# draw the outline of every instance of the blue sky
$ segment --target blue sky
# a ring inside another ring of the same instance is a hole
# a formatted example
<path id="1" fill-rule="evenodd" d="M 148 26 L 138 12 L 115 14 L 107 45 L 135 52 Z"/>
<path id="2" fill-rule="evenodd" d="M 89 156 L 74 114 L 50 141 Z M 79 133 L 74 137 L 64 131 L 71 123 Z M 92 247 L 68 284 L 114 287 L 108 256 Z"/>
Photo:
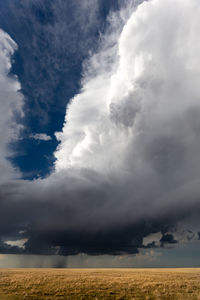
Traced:
<path id="1" fill-rule="evenodd" d="M 17 75 L 21 84 L 22 92 L 25 98 L 24 105 L 24 117 L 20 121 L 24 126 L 24 130 L 21 134 L 20 140 L 11 145 L 17 153 L 12 159 L 12 163 L 22 171 L 24 179 L 31 179 L 39 177 L 43 177 L 48 174 L 53 166 L 54 158 L 53 154 L 58 144 L 53 133 L 62 129 L 65 114 L 66 106 L 69 101 L 79 90 L 82 71 L 82 63 L 88 56 L 90 51 L 94 51 L 98 46 L 100 35 L 106 28 L 107 18 L 109 11 L 117 9 L 117 1 L 100 1 L 96 4 L 90 5 L 89 9 L 81 12 L 80 1 L 61 1 L 54 3 L 48 0 L 44 1 L 8 1 L 10 0 L 0 2 L 0 27 L 8 33 L 18 45 L 18 49 L 13 56 L 13 61 L 11 73 Z M 32 134 L 36 134 L 41 132 L 45 133 L 52 138 L 49 142 L 44 142 L 28 138 Z M 88 16 L 94 14 L 95 19 L 85 26 Z M 59 27 L 61 32 L 56 33 Z"/>
<path id="2" fill-rule="evenodd" d="M 42 266 L 41 257 L 54 266 L 61 259 L 63 266 L 76 264 L 74 256 L 80 266 L 100 264 L 122 266 L 171 266 L 199 265 L 198 251 L 200 238 L 199 219 L 199 179 L 200 171 L 199 158 L 200 144 L 199 59 L 200 43 L 198 38 L 200 27 L 200 6 L 197 0 L 152 0 L 148 1 L 84 0 L 0 0 L 0 191 L 0 255 L 0 265 L 5 266 L 9 259 L 7 255 L 22 255 L 23 260 L 13 256 L 12 265 L 27 265 L 26 254 L 33 255 L 33 264 Z"/>

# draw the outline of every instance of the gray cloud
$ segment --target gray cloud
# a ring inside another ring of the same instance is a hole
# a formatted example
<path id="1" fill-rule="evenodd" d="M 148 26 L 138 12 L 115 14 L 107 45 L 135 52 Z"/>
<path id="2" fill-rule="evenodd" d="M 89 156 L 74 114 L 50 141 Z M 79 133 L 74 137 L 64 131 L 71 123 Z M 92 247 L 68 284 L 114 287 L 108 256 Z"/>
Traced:
<path id="1" fill-rule="evenodd" d="M 2 239 L 1 248 L 3 253 L 23 251 L 23 253 L 72 255 L 82 253 L 93 255 L 106 254 L 137 254 L 139 249 L 147 247 L 158 247 L 155 242 L 144 244 L 144 239 L 153 234 L 161 234 L 159 246 L 175 245 L 178 240 L 175 235 L 177 223 L 190 218 L 197 220 L 200 212 L 199 193 L 199 182 L 200 166 L 198 157 L 200 148 L 199 137 L 199 89 L 198 74 L 200 42 L 198 43 L 200 7 L 196 0 L 179 1 L 165 0 L 154 0 L 141 4 L 136 11 L 123 9 L 118 13 L 110 16 L 110 26 L 104 37 L 98 51 L 85 63 L 81 91 L 71 102 L 67 108 L 65 121 L 62 131 L 55 134 L 60 143 L 55 153 L 55 169 L 49 177 L 31 182 L 25 181 L 15 181 L 0 186 L 0 235 Z M 25 248 L 20 250 L 5 244 L 5 240 L 13 240 L 14 236 L 18 240 L 26 238 Z"/>
<path id="2" fill-rule="evenodd" d="M 52 140 L 52 138 L 46 134 L 44 133 L 36 133 L 38 134 L 34 134 L 30 135 L 30 138 L 40 141 L 48 141 Z"/>

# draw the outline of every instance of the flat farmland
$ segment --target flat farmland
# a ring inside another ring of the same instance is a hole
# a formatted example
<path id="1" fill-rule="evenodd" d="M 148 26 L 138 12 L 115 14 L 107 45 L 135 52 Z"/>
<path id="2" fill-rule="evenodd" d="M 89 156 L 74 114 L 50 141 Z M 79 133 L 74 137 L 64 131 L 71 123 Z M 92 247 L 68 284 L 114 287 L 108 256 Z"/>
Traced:
<path id="1" fill-rule="evenodd" d="M 25 299 L 29 300 L 36 299 L 68 299 L 72 300 L 89 299 L 144 299 L 148 300 L 155 299 L 179 299 L 183 300 L 192 299 L 200 299 L 200 269 L 0 269 L 0 300 L 9 299 Z"/>

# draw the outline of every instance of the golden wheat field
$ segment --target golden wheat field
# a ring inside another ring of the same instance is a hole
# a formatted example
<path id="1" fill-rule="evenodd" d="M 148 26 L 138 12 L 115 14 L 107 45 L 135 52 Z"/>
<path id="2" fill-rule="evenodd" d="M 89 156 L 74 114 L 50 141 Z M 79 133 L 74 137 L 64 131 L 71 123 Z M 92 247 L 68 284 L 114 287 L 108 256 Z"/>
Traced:
<path id="1" fill-rule="evenodd" d="M 83 299 L 141 299 L 182 299 L 200 299 L 200 269 L 0 269 L 0 300 L 9 299 L 25 299 L 29 300 L 38 299 L 72 299 L 76 300 Z"/>

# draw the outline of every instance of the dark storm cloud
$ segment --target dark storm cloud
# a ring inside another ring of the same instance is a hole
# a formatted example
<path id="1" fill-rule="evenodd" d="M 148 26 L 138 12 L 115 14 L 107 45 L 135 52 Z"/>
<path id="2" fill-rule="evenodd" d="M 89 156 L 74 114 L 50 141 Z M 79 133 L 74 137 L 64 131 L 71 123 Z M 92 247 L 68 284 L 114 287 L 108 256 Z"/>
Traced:
<path id="1" fill-rule="evenodd" d="M 195 0 L 177 1 L 176 6 L 172 0 L 153 0 L 128 13 L 122 10 L 121 15 L 126 19 L 125 26 L 118 30 L 119 14 L 112 16 L 110 29 L 102 39 L 102 44 L 98 51 L 86 62 L 81 91 L 71 102 L 67 109 L 65 121 L 61 132 L 56 135 L 60 144 L 55 153 L 55 169 L 49 177 L 32 181 L 14 181 L 0 186 L 0 232 L 2 252 L 19 252 L 37 254 L 54 254 L 67 255 L 86 253 L 91 255 L 110 254 L 133 254 L 138 252 L 140 248 L 158 247 L 155 241 L 142 243 L 153 234 L 160 234 L 159 246 L 163 247 L 176 244 L 176 227 L 179 221 L 185 222 L 190 218 L 198 221 L 200 210 L 199 176 L 200 172 L 199 156 L 200 148 L 199 134 L 200 130 L 199 87 L 199 55 L 200 43 L 198 43 L 200 10 L 196 13 L 199 6 Z M 8 244 L 14 240 L 27 239 L 22 249 Z M 38 22 L 47 18 L 51 29 L 51 17 L 38 14 Z M 188 32 L 180 30 L 186 24 Z M 195 42 L 195 47 L 191 49 L 191 40 Z M 196 15 L 196 22 L 192 23 Z"/>
<path id="2" fill-rule="evenodd" d="M 174 239 L 173 235 L 171 234 L 164 234 L 161 239 L 160 241 L 162 246 L 167 243 L 170 244 L 174 244 L 178 243 L 178 241 Z"/>
<path id="3" fill-rule="evenodd" d="M 8 245 L 5 243 L 1 241 L 0 242 L 0 253 L 3 254 L 22 254 L 23 252 L 23 250 L 17 246 L 12 246 Z"/>
<path id="4" fill-rule="evenodd" d="M 177 210 L 175 214 L 161 210 L 159 215 L 155 213 L 155 208 L 153 207 L 148 209 L 148 215 L 143 205 L 138 206 L 138 200 L 134 198 L 139 196 L 134 194 L 134 189 L 132 189 L 132 202 L 128 205 L 122 204 L 122 198 L 130 200 L 130 187 L 123 183 L 124 188 L 127 188 L 127 195 L 125 190 L 121 191 L 116 186 L 120 186 L 120 182 L 106 182 L 101 179 L 94 173 L 87 172 L 78 177 L 59 178 L 59 182 L 53 179 L 52 183 L 48 182 L 22 182 L 1 186 L 0 219 L 1 253 L 47 254 L 72 255 L 83 253 L 94 255 L 108 254 L 113 255 L 138 253 L 138 248 L 150 248 L 155 246 L 153 245 L 143 246 L 143 238 L 148 236 L 153 233 L 161 232 L 163 236 L 161 240 L 163 246 L 168 243 L 174 243 L 173 235 L 167 233 L 174 229 L 177 221 L 183 219 L 183 211 Z M 4 240 L 20 240 L 27 239 L 23 248 L 12 246 L 5 244 Z M 149 209 L 153 210 L 149 215 Z"/>

